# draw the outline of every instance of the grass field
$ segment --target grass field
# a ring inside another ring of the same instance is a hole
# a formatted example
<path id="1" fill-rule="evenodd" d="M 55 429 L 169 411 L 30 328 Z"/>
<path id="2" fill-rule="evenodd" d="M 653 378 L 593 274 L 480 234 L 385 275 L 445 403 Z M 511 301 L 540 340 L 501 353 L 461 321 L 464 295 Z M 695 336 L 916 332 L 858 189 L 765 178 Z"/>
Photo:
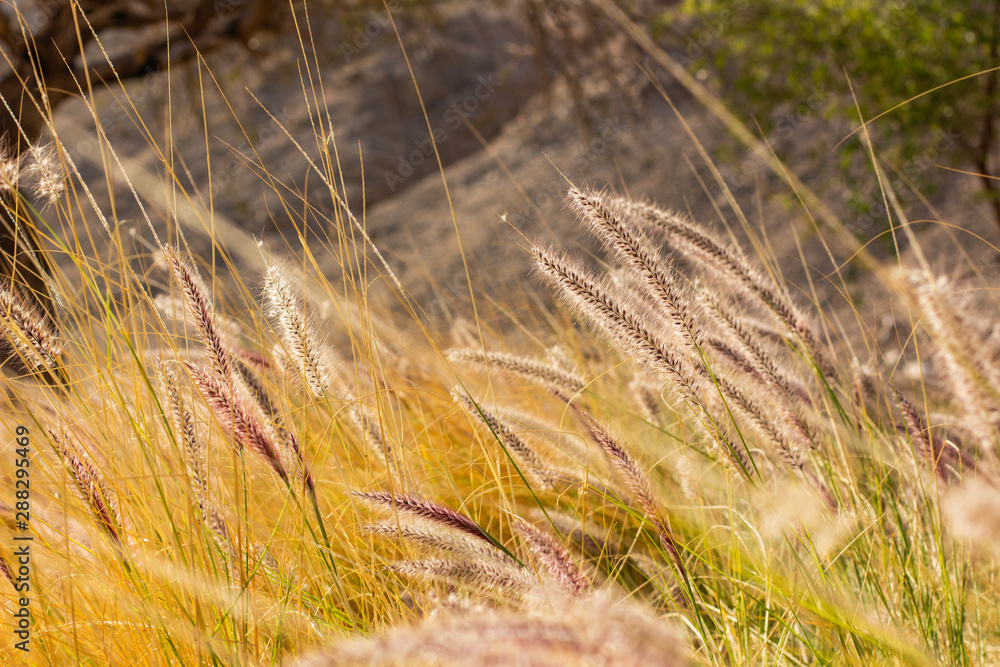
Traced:
<path id="1" fill-rule="evenodd" d="M 329 198 L 328 234 L 278 251 L 219 233 L 215 257 L 193 257 L 177 215 L 149 211 L 137 243 L 110 211 L 102 211 L 61 139 L 0 171 L 5 187 L 31 193 L 18 214 L 42 238 L 53 267 L 51 316 L 10 280 L 0 283 L 0 323 L 11 369 L 2 381 L 3 478 L 0 598 L 12 625 L 0 642 L 7 663 L 52 664 L 882 665 L 995 664 L 1000 661 L 1000 495 L 996 446 L 1000 417 L 1000 349 L 994 297 L 986 284 L 955 284 L 918 261 L 913 267 L 886 264 L 859 248 L 857 258 L 905 307 L 915 331 L 906 350 L 934 362 L 935 377 L 906 379 L 873 341 L 848 338 L 837 314 L 816 309 L 806 287 L 785 284 L 774 256 L 741 248 L 724 232 L 652 204 L 567 184 L 567 206 L 607 252 L 595 260 L 545 246 L 532 246 L 538 280 L 556 297 L 557 307 L 510 302 L 511 327 L 529 330 L 515 350 L 473 310 L 444 323 L 427 321 L 365 232 L 364 220 L 344 206 L 330 119 L 317 112 L 315 146 L 287 145 L 308 157 Z M 201 213 L 203 230 L 216 229 L 197 193 L 185 191 L 169 146 L 158 146 L 176 206 Z M 250 152 L 245 157 L 296 211 L 304 208 Z M 111 139 L 100 144 L 108 174 L 121 164 Z M 319 254 L 338 257 L 339 276 L 317 271 Z M 893 233 L 919 242 L 897 210 Z M 22 607 L 31 610 L 26 635 L 16 634 Z M 392 302 L 372 296 L 374 283 L 387 285 Z M 837 221 L 825 210 L 826 233 L 838 235 Z"/>

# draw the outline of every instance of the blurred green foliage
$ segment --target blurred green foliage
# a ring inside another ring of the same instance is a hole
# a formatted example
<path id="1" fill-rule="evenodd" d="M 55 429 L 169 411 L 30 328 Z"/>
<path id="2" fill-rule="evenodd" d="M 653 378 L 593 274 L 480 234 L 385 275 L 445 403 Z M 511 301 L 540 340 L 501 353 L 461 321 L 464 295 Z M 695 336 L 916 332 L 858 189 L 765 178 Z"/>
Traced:
<path id="1" fill-rule="evenodd" d="M 981 1 L 931 0 L 809 0 L 686 0 L 661 17 L 658 27 L 680 37 L 672 55 L 704 78 L 714 73 L 733 109 L 755 118 L 765 131 L 783 138 L 795 129 L 795 109 L 858 120 L 858 109 L 867 120 L 915 96 L 970 75 L 977 75 L 916 98 L 873 124 L 880 150 L 892 147 L 893 158 L 905 178 L 926 185 L 938 171 L 930 167 L 936 162 L 975 168 L 1000 226 L 1000 200 L 995 182 L 985 177 L 996 173 L 998 73 L 987 71 L 1000 65 L 1000 0 Z M 779 114 L 792 106 L 792 116 Z M 852 86 L 857 99 L 857 108 L 850 92 Z"/>

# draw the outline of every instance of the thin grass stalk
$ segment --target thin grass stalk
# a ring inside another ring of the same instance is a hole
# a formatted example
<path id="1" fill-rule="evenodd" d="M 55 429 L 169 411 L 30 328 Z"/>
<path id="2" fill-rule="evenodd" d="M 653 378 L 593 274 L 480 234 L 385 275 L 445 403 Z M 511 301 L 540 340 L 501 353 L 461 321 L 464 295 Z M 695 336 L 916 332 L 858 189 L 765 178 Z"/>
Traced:
<path id="1" fill-rule="evenodd" d="M 546 490 L 553 490 L 555 487 L 553 478 L 548 474 L 549 468 L 540 458 L 534 448 L 517 435 L 509 424 L 497 414 L 484 408 L 468 396 L 454 389 L 452 394 L 455 401 L 472 417 L 480 424 L 486 428 L 501 445 L 512 457 L 519 468 L 523 468 L 533 480 Z"/>

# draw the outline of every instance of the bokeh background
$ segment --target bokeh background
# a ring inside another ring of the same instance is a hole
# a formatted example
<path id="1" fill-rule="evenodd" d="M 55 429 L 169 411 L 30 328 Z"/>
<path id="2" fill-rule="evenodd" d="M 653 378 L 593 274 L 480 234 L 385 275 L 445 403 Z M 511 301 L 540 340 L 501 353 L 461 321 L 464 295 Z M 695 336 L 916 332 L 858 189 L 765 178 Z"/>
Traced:
<path id="1" fill-rule="evenodd" d="M 31 136 L 42 131 L 16 87 L 43 72 L 58 132 L 104 206 L 115 208 L 123 232 L 141 254 L 146 226 L 134 192 L 156 225 L 181 217 L 171 204 L 174 178 L 212 218 L 214 231 L 238 228 L 278 251 L 298 248 L 297 235 L 329 235 L 335 208 L 307 162 L 323 154 L 315 132 L 320 116 L 332 125 L 346 199 L 415 299 L 431 314 L 462 312 L 469 292 L 457 229 L 476 290 L 493 298 L 533 291 L 524 239 L 590 247 L 562 203 L 568 180 L 610 188 L 689 212 L 695 219 L 742 233 L 732 203 L 739 206 L 797 285 L 812 283 L 821 300 L 845 302 L 843 288 L 827 278 L 844 267 L 856 306 L 892 330 L 878 293 L 852 265 L 850 245 L 829 245 L 793 187 L 721 125 L 714 110 L 667 70 L 622 27 L 619 12 L 742 122 L 840 217 L 852 235 L 882 257 L 910 251 L 886 191 L 891 191 L 939 271 L 996 273 L 1000 227 L 996 174 L 1000 4 L 993 2 L 627 2 L 563 0 L 332 2 L 254 2 L 250 0 L 79 3 L 88 17 L 89 42 L 80 44 L 71 2 L 13 2 L 26 18 L 17 23 L 11 2 L 0 6 L 6 63 L 1 90 Z M 212 241 L 194 225 L 186 240 L 198 254 L 212 254 Z M 80 101 L 84 89 L 101 117 L 99 129 Z M 97 133 L 104 132 L 118 153 L 114 160 L 101 151 Z M 129 179 L 116 172 L 117 161 L 128 167 Z"/>

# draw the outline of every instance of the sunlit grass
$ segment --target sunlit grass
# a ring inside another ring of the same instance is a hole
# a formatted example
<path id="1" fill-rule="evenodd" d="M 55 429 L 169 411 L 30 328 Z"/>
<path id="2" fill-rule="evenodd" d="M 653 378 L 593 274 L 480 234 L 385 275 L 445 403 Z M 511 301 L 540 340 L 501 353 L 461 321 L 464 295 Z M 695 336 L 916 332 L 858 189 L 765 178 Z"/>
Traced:
<path id="1" fill-rule="evenodd" d="M 815 312 L 769 271 L 777 260 L 766 255 L 726 265 L 739 251 L 710 235 L 666 236 L 678 256 L 621 256 L 615 273 L 580 268 L 609 298 L 576 279 L 577 306 L 543 311 L 534 303 L 505 304 L 535 343 L 509 351 L 476 311 L 439 323 L 425 316 L 367 237 L 363 218 L 344 204 L 339 160 L 306 35 L 304 93 L 315 112 L 315 143 L 287 145 L 307 158 L 330 202 L 327 216 L 303 200 L 252 151 L 239 157 L 277 194 L 296 231 L 281 249 L 258 243 L 213 213 L 206 192 L 188 192 L 172 148 L 151 136 L 169 191 L 98 134 L 112 202 L 117 181 L 147 205 L 133 236 L 82 180 L 71 147 L 54 138 L 65 188 L 33 217 L 56 268 L 50 286 L 62 349 L 50 360 L 29 354 L 33 333 L 8 316 L 3 324 L 29 375 L 3 378 L 4 457 L 13 462 L 16 426 L 31 432 L 31 654 L 37 664 L 282 664 L 318 650 L 315 664 L 464 663 L 490 657 L 581 664 L 991 664 L 1000 650 L 996 508 L 994 343 L 922 275 L 908 282 L 867 254 L 865 259 L 920 319 L 937 317 L 916 339 L 945 357 L 951 386 L 897 387 L 870 340 L 851 350 L 831 313 Z M 5 506 L 2 551 L 8 572 L 16 572 L 14 504 Z M 202 277 L 206 293 L 184 287 L 174 256 Z M 957 523 L 949 520 L 956 497 L 986 509 Z M 637 210 L 615 203 L 651 249 L 654 230 L 630 220 Z M 210 258 L 187 256 L 206 234 L 217 252 Z M 327 235 L 306 237 L 306 217 L 321 217 Z M 815 446 L 788 446 L 802 435 L 796 417 L 809 429 Z M 19 596 L 1 580 L 4 604 L 13 613 Z M 320 272 L 320 256 L 337 258 L 339 275 Z M 558 252 L 535 249 L 542 265 L 558 267 Z M 677 287 L 676 304 L 655 290 L 657 281 Z M 679 372 L 665 369 L 661 352 L 680 355 Z M 598 326 L 583 330 L 572 319 L 581 313 Z M 378 500 L 374 490 L 394 494 L 399 507 Z M 175 401 L 157 364 L 174 376 Z M 123 113 L 135 115 L 122 86 Z M 556 293 L 576 280 L 552 280 Z"/>

